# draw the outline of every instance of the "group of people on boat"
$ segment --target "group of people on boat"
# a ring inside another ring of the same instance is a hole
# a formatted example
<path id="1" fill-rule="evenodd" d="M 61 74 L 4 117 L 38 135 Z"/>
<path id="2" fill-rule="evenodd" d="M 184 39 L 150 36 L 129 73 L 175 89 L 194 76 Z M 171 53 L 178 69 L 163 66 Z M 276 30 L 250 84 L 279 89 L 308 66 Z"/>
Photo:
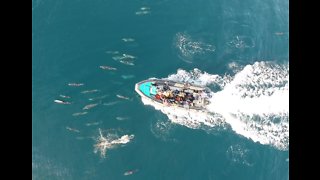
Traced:
<path id="1" fill-rule="evenodd" d="M 190 106 L 194 106 L 194 101 L 196 98 L 196 92 L 190 92 L 183 90 L 185 89 L 179 90 L 177 89 L 173 90 L 172 91 L 168 85 L 165 85 L 161 88 L 158 87 L 157 92 L 157 93 L 155 96 L 156 99 L 162 101 L 163 104 L 168 105 L 175 105 Z"/>

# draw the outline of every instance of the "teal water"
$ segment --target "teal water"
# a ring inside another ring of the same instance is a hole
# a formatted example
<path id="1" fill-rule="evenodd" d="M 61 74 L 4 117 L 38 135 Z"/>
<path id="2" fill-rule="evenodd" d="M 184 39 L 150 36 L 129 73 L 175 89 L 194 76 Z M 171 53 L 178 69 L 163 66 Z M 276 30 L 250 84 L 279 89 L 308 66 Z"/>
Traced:
<path id="1" fill-rule="evenodd" d="M 270 61 L 280 64 L 288 63 L 288 0 L 264 0 L 260 1 L 248 0 L 239 1 L 205 0 L 196 1 L 186 0 L 159 0 L 155 1 L 141 0 L 98 0 L 94 1 L 76 0 L 32 0 L 33 19 L 32 30 L 32 64 L 32 93 L 32 179 L 215 179 L 288 179 L 288 150 L 280 150 L 272 146 L 254 142 L 230 130 L 208 131 L 201 129 L 193 129 L 170 121 L 167 116 L 149 106 L 145 106 L 134 89 L 135 83 L 152 77 L 164 78 L 176 73 L 179 68 L 189 71 L 197 68 L 208 73 L 221 75 L 234 73 L 229 67 L 234 62 L 239 68 L 258 61 Z M 95 138 L 99 137 L 99 127 L 106 134 L 111 133 L 120 136 L 127 134 L 134 134 L 132 141 L 122 146 L 108 150 L 105 158 L 94 152 Z M 122 57 L 123 53 L 137 57 L 123 59 L 135 63 L 129 66 L 112 57 Z M 70 101 L 71 105 L 54 103 L 55 99 Z M 98 105 L 86 111 L 81 109 L 89 103 Z M 103 70 L 98 66 L 111 66 L 118 70 Z M 123 173 L 129 170 L 137 170 L 134 174 L 127 176 Z M 68 83 L 84 83 L 78 87 L 68 86 Z M 125 42 L 122 38 L 133 38 L 134 42 Z M 119 98 L 115 95 L 129 96 L 129 100 Z M 89 113 L 76 116 L 72 114 L 85 111 Z M 107 51 L 119 51 L 119 54 L 113 54 Z M 80 93 L 96 89 L 97 92 Z M 69 98 L 58 97 L 59 95 L 71 96 Z M 149 7 L 143 11 L 140 7 Z M 148 14 L 138 14 L 144 11 Z"/>

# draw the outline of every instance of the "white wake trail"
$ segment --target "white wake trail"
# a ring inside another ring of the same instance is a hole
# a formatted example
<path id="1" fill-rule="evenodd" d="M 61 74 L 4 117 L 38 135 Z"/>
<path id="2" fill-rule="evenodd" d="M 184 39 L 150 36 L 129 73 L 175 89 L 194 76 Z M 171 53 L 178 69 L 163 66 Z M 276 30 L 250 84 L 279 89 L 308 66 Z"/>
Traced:
<path id="1" fill-rule="evenodd" d="M 246 66 L 243 70 L 238 73 L 230 83 L 226 85 L 222 91 L 214 93 L 208 110 L 222 114 L 225 118 L 226 122 L 231 125 L 232 129 L 239 134 L 251 139 L 256 142 L 259 142 L 263 144 L 270 144 L 280 149 L 284 150 L 288 148 L 289 138 L 289 70 L 287 66 L 282 66 L 264 62 L 261 62 Z"/>
<path id="2" fill-rule="evenodd" d="M 210 113 L 198 112 L 193 112 L 181 109 L 172 109 L 172 107 L 165 107 L 158 105 L 147 99 L 141 99 L 146 104 L 151 105 L 166 114 L 171 121 L 191 128 L 216 127 L 225 127 L 228 123 L 235 132 L 254 141 L 263 144 L 269 144 L 281 150 L 287 150 L 289 143 L 289 70 L 288 65 L 281 65 L 269 62 L 257 62 L 252 65 L 246 65 L 243 69 L 233 76 L 227 75 L 224 76 L 214 75 L 195 69 L 189 72 L 179 69 L 177 73 L 169 76 L 166 79 L 182 82 L 187 82 L 203 86 L 213 86 L 219 90 L 217 92 L 213 92 L 211 102 L 207 109 Z"/>

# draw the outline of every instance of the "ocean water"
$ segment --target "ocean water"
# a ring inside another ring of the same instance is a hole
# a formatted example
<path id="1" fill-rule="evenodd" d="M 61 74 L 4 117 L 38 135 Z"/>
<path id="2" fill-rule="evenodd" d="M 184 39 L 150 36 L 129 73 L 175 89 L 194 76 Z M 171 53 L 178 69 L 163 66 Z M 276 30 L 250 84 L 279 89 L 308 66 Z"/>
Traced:
<path id="1" fill-rule="evenodd" d="M 218 0 L 96 0 L 92 1 L 78 0 L 32 0 L 32 7 L 32 60 L 32 179 L 200 179 L 225 180 L 289 179 L 289 116 L 288 97 L 289 91 L 288 0 L 230 0 L 226 1 Z M 134 90 L 135 83 L 150 78 L 161 78 L 193 83 L 209 87 L 212 91 L 211 105 L 207 108 L 210 114 L 196 114 L 159 107 L 141 98 Z"/>

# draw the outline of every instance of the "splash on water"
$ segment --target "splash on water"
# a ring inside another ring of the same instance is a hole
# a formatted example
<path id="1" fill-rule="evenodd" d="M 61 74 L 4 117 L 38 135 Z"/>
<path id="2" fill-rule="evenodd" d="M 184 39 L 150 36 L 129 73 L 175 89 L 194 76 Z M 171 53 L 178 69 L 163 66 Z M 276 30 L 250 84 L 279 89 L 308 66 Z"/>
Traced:
<path id="1" fill-rule="evenodd" d="M 96 138 L 96 143 L 94 146 L 94 153 L 96 153 L 100 151 L 100 155 L 104 158 L 106 156 L 106 152 L 108 149 L 112 149 L 116 148 L 120 145 L 123 145 L 129 143 L 134 137 L 134 135 L 124 135 L 119 138 L 117 134 L 112 134 L 110 133 L 104 136 L 100 128 L 99 131 L 99 135 L 97 139 Z"/>
<path id="2" fill-rule="evenodd" d="M 157 113 L 155 117 L 149 122 L 151 122 L 150 126 L 151 125 L 150 129 L 153 135 L 157 138 L 163 141 L 177 141 L 172 135 L 173 130 L 174 131 L 176 124 L 172 123 L 169 121 L 167 121 L 167 118 L 161 113 Z"/>
<path id="3" fill-rule="evenodd" d="M 215 50 L 215 46 L 214 45 L 203 42 L 200 40 L 194 40 L 189 34 L 180 32 L 179 31 L 174 38 L 173 43 L 174 46 L 177 50 L 180 58 L 184 61 L 190 63 L 192 63 L 195 58 L 205 58 L 208 54 L 212 54 Z"/>
<path id="4" fill-rule="evenodd" d="M 236 145 L 232 145 L 227 149 L 226 154 L 227 158 L 229 159 L 231 163 L 235 164 L 239 164 L 248 166 L 252 166 L 254 163 L 252 162 L 252 158 L 250 158 L 250 150 L 246 148 L 245 147 L 244 145 L 240 144 L 234 144 Z"/>

